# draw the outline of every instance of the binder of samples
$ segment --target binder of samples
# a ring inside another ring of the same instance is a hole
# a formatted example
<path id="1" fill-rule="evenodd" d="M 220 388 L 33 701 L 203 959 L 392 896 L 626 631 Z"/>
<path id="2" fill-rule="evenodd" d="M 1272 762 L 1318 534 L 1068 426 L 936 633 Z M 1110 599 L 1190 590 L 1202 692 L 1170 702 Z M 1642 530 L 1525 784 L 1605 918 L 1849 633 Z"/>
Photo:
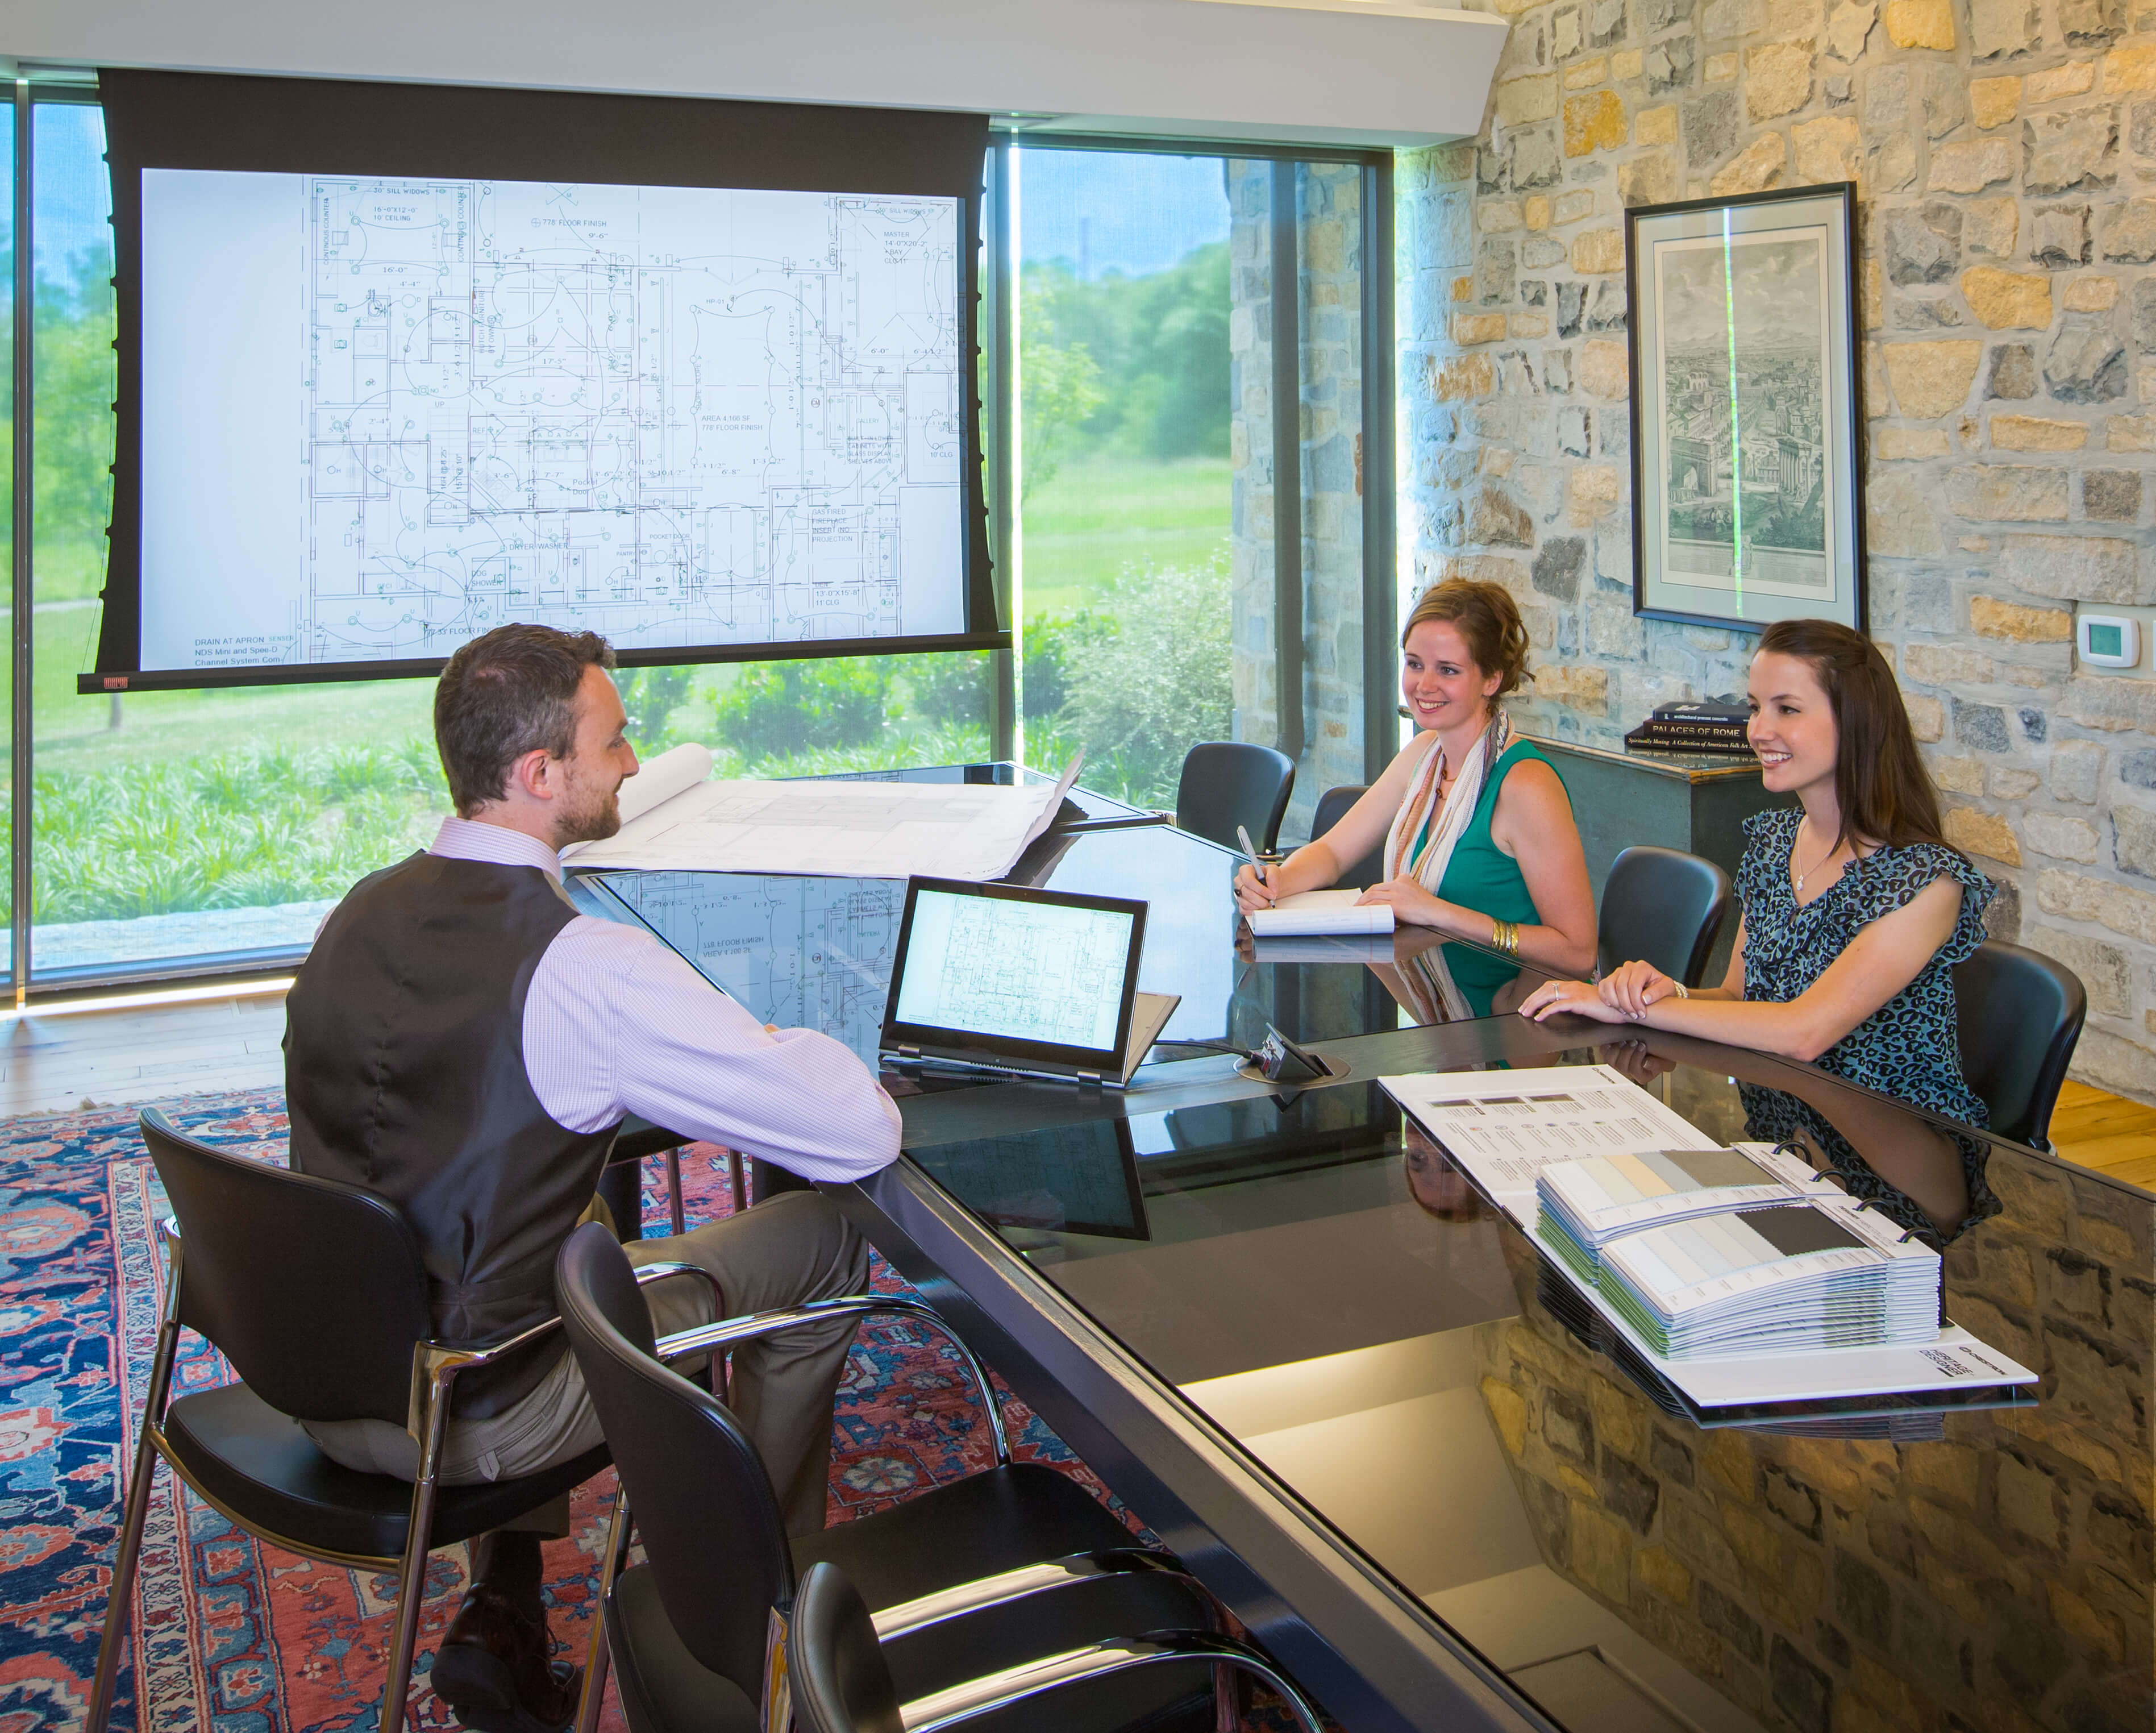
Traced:
<path id="1" fill-rule="evenodd" d="M 1540 1229 L 1576 1275 L 1591 1286 L 1597 1282 L 1601 1248 L 1617 1236 L 1698 1216 L 1785 1202 L 1804 1196 L 1840 1197 L 1842 1194 L 1792 1153 L 1762 1143 L 1722 1149 L 1675 1149 L 1600 1155 L 1547 1165 L 1535 1177 Z"/>
<path id="2" fill-rule="evenodd" d="M 1932 1342 L 1940 1331 L 1940 1255 L 1881 1216 L 1850 1203 L 1804 1199 L 1768 1207 L 1702 1216 L 1620 1237 L 1602 1248 L 1599 1292 L 1656 1353 L 1671 1360 L 1754 1353 L 1774 1354 Z"/>
<path id="3" fill-rule="evenodd" d="M 1750 1413 L 1887 1396 L 1993 1406 L 2022 1401 L 2038 1375 L 1941 1318 L 1942 1259 L 1879 1212 L 1866 1209 L 1793 1154 L 1758 1142 L 1724 1149 L 1650 1093 L 1604 1064 L 1388 1076 L 1379 1080 L 1392 1097 L 1543 1256 L 1545 1279 L 1569 1287 L 1629 1353 L 1701 1413 Z"/>

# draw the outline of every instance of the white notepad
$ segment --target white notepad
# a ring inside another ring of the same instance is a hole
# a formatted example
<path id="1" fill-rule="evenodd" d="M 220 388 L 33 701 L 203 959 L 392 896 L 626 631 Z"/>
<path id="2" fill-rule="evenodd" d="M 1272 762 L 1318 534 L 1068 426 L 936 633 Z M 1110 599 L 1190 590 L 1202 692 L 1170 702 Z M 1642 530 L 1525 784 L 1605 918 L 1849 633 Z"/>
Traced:
<path id="1" fill-rule="evenodd" d="M 1270 908 L 1255 911 L 1247 917 L 1253 934 L 1258 938 L 1323 934 L 1384 934 L 1394 930 L 1394 911 L 1389 904 L 1357 905 L 1363 892 L 1353 888 L 1310 891 L 1284 897 Z"/>

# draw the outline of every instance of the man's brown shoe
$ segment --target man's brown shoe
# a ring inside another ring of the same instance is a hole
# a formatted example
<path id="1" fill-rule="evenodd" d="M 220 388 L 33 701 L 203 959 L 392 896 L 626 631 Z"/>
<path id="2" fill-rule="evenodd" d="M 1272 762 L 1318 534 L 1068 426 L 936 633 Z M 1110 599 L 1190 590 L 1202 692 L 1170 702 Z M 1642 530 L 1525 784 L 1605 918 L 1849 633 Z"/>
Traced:
<path id="1" fill-rule="evenodd" d="M 469 1588 L 434 1658 L 432 1686 L 461 1725 L 476 1733 L 562 1733 L 575 1716 L 582 1684 L 582 1669 L 554 1667 L 550 1659 L 550 1640 L 543 1614 L 521 1607 L 483 1583 Z"/>

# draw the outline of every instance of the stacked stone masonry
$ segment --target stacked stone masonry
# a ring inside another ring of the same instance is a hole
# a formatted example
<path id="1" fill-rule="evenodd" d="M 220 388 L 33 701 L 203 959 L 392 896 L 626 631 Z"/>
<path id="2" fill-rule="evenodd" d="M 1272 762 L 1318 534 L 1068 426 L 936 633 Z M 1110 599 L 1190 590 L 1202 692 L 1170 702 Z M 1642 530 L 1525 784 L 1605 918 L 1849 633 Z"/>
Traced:
<path id="1" fill-rule="evenodd" d="M 1234 632 L 1233 692 L 1235 738 L 1274 745 L 1280 738 L 1276 645 L 1270 219 L 1272 174 L 1291 175 L 1296 188 L 1299 296 L 1304 750 L 1297 762 L 1295 795 L 1281 835 L 1289 845 L 1306 839 L 1314 803 L 1327 787 L 1364 782 L 1363 630 L 1361 171 L 1352 164 L 1230 160 L 1226 171 L 1230 218 L 1231 575 Z"/>
<path id="2" fill-rule="evenodd" d="M 1630 723 L 1666 699 L 1742 691 L 1748 635 L 1636 619 L 1632 611 L 1625 210 L 1628 206 L 1852 179 L 1857 183 L 1871 630 L 1897 669 L 1956 841 L 2002 886 L 1991 929 L 2061 958 L 2087 982 L 2091 1015 L 2075 1074 L 2138 1099 L 2156 1099 L 2156 683 L 2077 674 L 2071 648 L 2076 603 L 2156 603 L 2148 478 L 2156 440 L 2156 4 L 2132 0 L 1494 0 L 1513 23 L 1482 137 L 1403 157 L 1398 174 L 1405 527 L 1417 587 L 1456 572 L 1500 580 L 1519 598 L 1537 648 L 1537 691 L 1591 714 Z"/>

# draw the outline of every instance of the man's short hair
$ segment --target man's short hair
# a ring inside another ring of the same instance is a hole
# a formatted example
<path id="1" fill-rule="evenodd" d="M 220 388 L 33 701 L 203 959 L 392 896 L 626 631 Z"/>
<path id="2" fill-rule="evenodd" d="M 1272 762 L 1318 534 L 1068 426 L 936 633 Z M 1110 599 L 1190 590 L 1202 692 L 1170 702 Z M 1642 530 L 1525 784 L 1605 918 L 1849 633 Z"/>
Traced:
<path id="1" fill-rule="evenodd" d="M 434 701 L 434 722 L 437 746 L 455 810 L 461 817 L 504 795 L 511 768 L 518 759 L 537 748 L 558 759 L 570 754 L 575 741 L 575 701 L 588 666 L 612 669 L 616 661 L 611 644 L 593 631 L 567 633 L 542 625 L 511 623 L 466 643 L 454 653 L 439 678 Z"/>

